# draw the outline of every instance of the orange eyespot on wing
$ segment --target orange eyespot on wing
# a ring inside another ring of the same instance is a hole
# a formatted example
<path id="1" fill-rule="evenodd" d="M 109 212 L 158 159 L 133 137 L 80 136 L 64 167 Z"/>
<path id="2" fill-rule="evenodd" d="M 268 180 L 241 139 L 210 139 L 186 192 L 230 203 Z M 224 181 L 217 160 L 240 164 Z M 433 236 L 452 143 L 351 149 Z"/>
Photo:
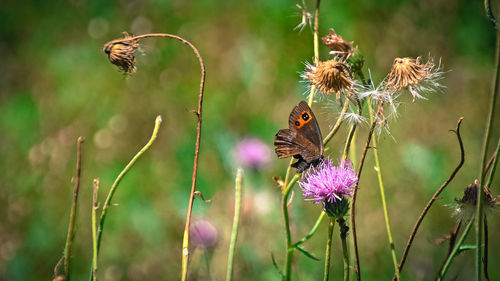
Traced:
<path id="1" fill-rule="evenodd" d="M 299 129 L 303 127 L 304 125 L 308 123 L 312 120 L 310 116 L 309 112 L 304 110 L 304 111 L 301 112 L 298 119 L 295 121 L 295 125 L 297 129 Z"/>

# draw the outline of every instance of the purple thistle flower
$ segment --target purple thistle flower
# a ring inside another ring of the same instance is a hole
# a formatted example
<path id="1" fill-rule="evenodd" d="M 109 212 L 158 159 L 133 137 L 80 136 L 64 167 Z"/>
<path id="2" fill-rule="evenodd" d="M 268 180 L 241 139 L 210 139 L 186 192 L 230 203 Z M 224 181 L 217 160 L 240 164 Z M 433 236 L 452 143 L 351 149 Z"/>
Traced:
<path id="1" fill-rule="evenodd" d="M 209 220 L 200 219 L 196 221 L 191 225 L 191 244 L 196 247 L 208 249 L 216 247 L 218 243 L 219 239 L 217 229 Z"/>
<path id="2" fill-rule="evenodd" d="M 271 149 L 268 145 L 258 138 L 252 137 L 247 137 L 240 141 L 234 150 L 234 155 L 237 162 L 246 167 L 250 168 L 254 170 L 259 170 L 271 161 Z"/>
<path id="3" fill-rule="evenodd" d="M 316 168 L 312 168 L 305 172 L 302 178 L 298 183 L 302 190 L 305 197 L 310 197 L 305 200 L 314 200 L 316 204 L 321 202 L 326 203 L 330 203 L 337 202 L 337 200 L 342 200 L 344 195 L 351 196 L 358 181 L 357 175 L 352 166 L 352 162 L 339 160 L 339 164 L 338 167 L 333 165 L 333 161 L 329 158 L 325 158 Z"/>

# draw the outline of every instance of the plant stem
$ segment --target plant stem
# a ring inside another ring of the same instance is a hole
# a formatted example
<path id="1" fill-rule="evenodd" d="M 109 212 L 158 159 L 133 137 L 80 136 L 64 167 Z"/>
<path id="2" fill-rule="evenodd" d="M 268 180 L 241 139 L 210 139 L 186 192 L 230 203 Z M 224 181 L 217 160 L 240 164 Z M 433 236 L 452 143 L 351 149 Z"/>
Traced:
<path id="1" fill-rule="evenodd" d="M 399 263 L 399 272 L 402 272 L 403 267 L 410 249 L 419 227 L 425 216 L 432 205 L 441 193 L 454 178 L 462 166 L 465 160 L 465 154 L 463 144 L 460 133 L 460 127 L 463 117 L 461 117 L 458 121 L 456 128 L 454 132 L 456 135 L 459 143 L 461 156 L 459 164 L 457 166 L 446 181 L 442 184 L 434 194 L 425 207 L 421 213 L 414 226 L 411 233 Z M 395 280 L 395 278 L 392 279 Z"/>
<path id="2" fill-rule="evenodd" d="M 232 281 L 233 266 L 234 254 L 236 243 L 238 231 L 240 214 L 241 210 L 242 188 L 242 181 L 243 171 L 240 167 L 237 172 L 235 183 L 235 202 L 233 222 L 232 231 L 230 241 L 230 245 L 229 249 L 227 269 L 226 276 L 227 281 Z"/>
<path id="3" fill-rule="evenodd" d="M 454 248 L 458 233 L 462 225 L 463 217 L 460 217 L 457 222 L 455 226 L 450 234 L 449 243 L 448 249 L 446 257 L 443 262 L 439 271 L 440 272 L 441 272 L 448 258 L 451 254 Z"/>
<path id="4" fill-rule="evenodd" d="M 108 193 L 107 197 L 103 206 L 99 221 L 99 226 L 97 230 L 97 248 L 96 253 L 99 254 L 99 253 L 104 225 L 108 209 L 110 207 L 113 196 L 116 191 L 119 184 L 123 178 L 136 162 L 151 146 L 156 139 L 158 134 L 159 128 L 162 121 L 161 116 L 157 116 L 155 122 L 154 130 L 150 139 L 147 143 L 132 159 L 120 173 L 112 185 Z"/>
<path id="5" fill-rule="evenodd" d="M 389 219 L 387 206 L 386 202 L 384 186 L 382 176 L 380 163 L 378 155 L 378 149 L 377 145 L 376 138 L 373 138 L 373 146 L 376 148 L 372 150 L 374 155 L 375 161 L 375 168 L 377 175 L 379 186 L 384 216 L 386 227 L 387 234 L 391 251 L 393 263 L 395 271 L 396 279 L 399 281 L 400 277 L 395 249 L 395 247 L 392 236 Z M 372 107 L 370 98 L 368 98 L 367 102 L 369 110 L 370 121 L 372 122 L 374 121 Z"/>
<path id="6" fill-rule="evenodd" d="M 291 280 L 291 263 L 292 263 L 294 247 L 291 241 L 290 223 L 289 219 L 288 206 L 288 196 L 290 192 L 292 187 L 299 178 L 300 178 L 301 174 L 296 174 L 292 179 L 288 185 L 286 185 L 282 192 L 282 208 L 283 216 L 285 224 L 286 237 L 287 247 L 285 269 L 285 280 L 287 281 Z"/>
<path id="7" fill-rule="evenodd" d="M 96 178 L 93 182 L 93 197 L 91 217 L 92 217 L 92 266 L 93 270 L 92 272 L 93 280 L 97 281 L 98 262 L 97 247 L 97 219 L 98 201 L 99 179 L 100 178 Z"/>
<path id="8" fill-rule="evenodd" d="M 347 246 L 347 236 L 349 228 L 347 226 L 343 217 L 337 219 L 337 223 L 339 224 L 339 228 L 340 236 L 342 244 L 343 259 L 344 265 L 344 281 L 348 281 L 349 279 L 350 272 L 349 261 L 349 254 Z"/>
<path id="9" fill-rule="evenodd" d="M 77 211 L 77 207 L 79 191 L 81 172 L 81 154 L 82 143 L 84 142 L 84 138 L 80 136 L 77 141 L 77 149 L 76 172 L 76 176 L 74 180 L 73 197 L 69 223 L 68 228 L 67 236 L 64 253 L 64 269 L 66 280 L 69 281 L 70 279 L 70 264 L 72 245 L 73 240 L 74 236 L 74 230 L 76 222 Z"/>
<path id="10" fill-rule="evenodd" d="M 319 227 L 322 221 L 326 214 L 324 211 L 322 211 L 315 223 L 313 227 L 307 235 L 300 240 L 294 244 L 294 247 L 298 246 L 302 244 L 311 238 L 315 233 Z"/>
<path id="11" fill-rule="evenodd" d="M 360 160 L 357 174 L 358 178 L 358 182 L 355 187 L 352 199 L 351 206 L 351 225 L 352 231 L 354 252 L 356 265 L 355 269 L 357 278 L 358 281 L 361 281 L 361 272 L 359 258 L 359 252 L 357 242 L 357 238 L 355 220 L 355 205 L 357 197 L 357 193 L 359 184 L 359 182 L 367 152 L 369 148 L 372 137 L 376 124 L 376 119 L 381 112 L 383 108 L 383 101 L 381 101 L 378 106 L 377 111 L 375 115 L 369 132 L 367 138 Z"/>
<path id="12" fill-rule="evenodd" d="M 468 234 L 474 222 L 474 219 L 471 219 L 467 225 L 462 235 L 458 241 L 453 249 L 453 250 L 446 261 L 444 266 L 439 275 L 437 281 L 442 281 L 453 259 L 457 254 L 460 248 Z"/>
<path id="13" fill-rule="evenodd" d="M 329 279 L 330 257 L 331 259 L 331 249 L 332 239 L 334 227 L 334 218 L 330 218 L 328 230 L 327 243 L 326 242 L 325 259 L 324 276 L 323 281 L 328 281 Z"/>
<path id="14" fill-rule="evenodd" d="M 326 146 L 326 145 L 333 137 L 337 132 L 340 127 L 340 126 L 347 111 L 349 107 L 349 99 L 346 99 L 346 100 L 338 118 L 335 124 L 331 130 L 328 134 L 323 140 L 324 145 Z"/>
<path id="15" fill-rule="evenodd" d="M 500 138 L 499 140 L 495 154 L 494 160 L 493 160 L 491 168 L 491 171 L 486 185 L 488 188 L 491 187 L 495 173 L 497 164 L 498 162 L 500 151 Z"/>
<path id="16" fill-rule="evenodd" d="M 485 246 L 483 263 L 484 267 L 484 276 L 486 281 L 489 281 L 488 266 L 488 228 L 486 216 L 484 216 L 484 244 Z"/>
<path id="17" fill-rule="evenodd" d="M 482 242 L 483 234 L 482 236 L 483 224 L 483 194 L 484 174 L 486 158 L 488 149 L 491 130 L 493 123 L 493 117 L 495 113 L 497 95 L 499 86 L 500 64 L 500 40 L 498 23 L 492 13 L 489 0 L 484 0 L 484 6 L 486 15 L 492 23 L 495 30 L 496 37 L 495 60 L 495 69 L 490 96 L 488 117 L 486 122 L 482 148 L 482 155 L 479 176 L 479 184 L 477 200 L 476 223 L 476 280 L 481 281 L 482 277 Z"/>
<path id="18" fill-rule="evenodd" d="M 319 61 L 319 37 L 318 33 L 319 25 L 319 14 L 320 0 L 316 0 L 316 5 L 314 18 L 313 39 L 314 58 L 314 62 L 316 65 Z M 313 101 L 316 88 L 316 86 L 312 84 L 308 101 L 308 105 L 311 106 Z"/>

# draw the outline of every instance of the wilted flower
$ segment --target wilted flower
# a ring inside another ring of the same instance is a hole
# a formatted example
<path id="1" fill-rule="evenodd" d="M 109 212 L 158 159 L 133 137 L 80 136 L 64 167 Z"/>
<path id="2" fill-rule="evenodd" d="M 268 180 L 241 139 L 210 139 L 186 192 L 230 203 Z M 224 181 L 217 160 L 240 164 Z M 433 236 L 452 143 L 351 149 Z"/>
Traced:
<path id="1" fill-rule="evenodd" d="M 216 228 L 210 221 L 206 220 L 196 220 L 191 226 L 191 240 L 190 242 L 193 246 L 201 248 L 215 248 L 217 245 L 219 240 L 218 233 Z"/>
<path id="2" fill-rule="evenodd" d="M 334 55 L 338 55 L 344 61 L 346 61 L 354 52 L 353 42 L 350 42 L 346 41 L 332 29 L 330 29 L 329 34 L 321 38 L 324 45 L 331 49 L 330 54 Z"/>
<path id="3" fill-rule="evenodd" d="M 477 196 L 479 184 L 479 180 L 475 180 L 474 184 L 470 184 L 465 188 L 462 199 L 456 199 L 455 210 L 457 214 L 461 214 L 468 219 L 474 215 L 477 207 Z M 483 207 L 485 211 L 499 204 L 495 198 L 491 194 L 489 190 L 486 186 L 483 186 Z"/>
<path id="4" fill-rule="evenodd" d="M 258 138 L 252 137 L 248 137 L 239 142 L 234 151 L 234 155 L 238 163 L 246 167 L 256 170 L 260 169 L 271 161 L 272 150 L 268 145 Z"/>
<path id="5" fill-rule="evenodd" d="M 310 85 L 315 85 L 319 92 L 327 95 L 335 93 L 337 99 L 340 98 L 340 94 L 344 92 L 348 94 L 352 93 L 354 82 L 352 73 L 348 65 L 343 62 L 333 59 L 325 61 L 320 61 L 314 65 L 306 64 L 306 71 L 302 76 L 304 79 L 309 80 Z"/>
<path id="6" fill-rule="evenodd" d="M 327 156 L 316 168 L 312 168 L 305 172 L 299 183 L 305 197 L 310 197 L 309 200 L 313 200 L 317 203 L 324 202 L 334 202 L 338 200 L 342 200 L 343 195 L 351 196 L 353 192 L 358 179 L 356 172 L 354 170 L 350 161 L 339 161 L 339 166 L 334 166 L 332 160 Z"/>
<path id="7" fill-rule="evenodd" d="M 104 45 L 103 50 L 108 56 L 110 62 L 116 65 L 122 69 L 126 73 L 134 73 L 136 69 L 135 66 L 135 53 L 138 47 L 139 38 L 138 40 L 133 37 L 124 32 L 124 38 L 117 39 L 109 42 Z"/>
<path id="8" fill-rule="evenodd" d="M 406 89 L 413 95 L 413 103 L 416 98 L 423 98 L 422 93 L 438 88 L 443 87 L 436 81 L 441 79 L 442 72 L 440 72 L 440 66 L 436 67 L 431 59 L 425 64 L 421 64 L 421 57 L 417 57 L 416 59 L 405 57 L 407 58 L 395 58 L 391 71 L 385 81 L 385 88 L 393 93 Z"/>

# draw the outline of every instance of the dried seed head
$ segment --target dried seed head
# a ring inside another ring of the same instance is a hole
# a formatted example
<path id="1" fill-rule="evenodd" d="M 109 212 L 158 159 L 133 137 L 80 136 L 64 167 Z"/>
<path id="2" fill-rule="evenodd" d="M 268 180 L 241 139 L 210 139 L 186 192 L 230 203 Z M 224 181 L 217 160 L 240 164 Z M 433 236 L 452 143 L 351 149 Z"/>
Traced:
<path id="1" fill-rule="evenodd" d="M 108 56 L 110 62 L 116 65 L 122 69 L 126 73 L 134 73 L 136 69 L 135 66 L 135 53 L 138 47 L 139 40 L 134 38 L 134 37 L 124 33 L 124 38 L 114 40 L 109 42 L 104 45 L 103 50 Z"/>
<path id="2" fill-rule="evenodd" d="M 425 64 L 421 64 L 421 58 L 417 57 L 416 59 L 410 58 L 395 58 L 392 69 L 387 81 L 386 86 L 391 88 L 395 91 L 397 91 L 407 87 L 411 85 L 415 85 L 430 75 L 429 70 L 433 67 L 433 63 L 430 61 Z"/>
<path id="3" fill-rule="evenodd" d="M 354 52 L 353 42 L 350 42 L 346 41 L 332 29 L 330 29 L 329 34 L 323 37 L 322 36 L 322 40 L 323 44 L 332 50 L 330 53 L 331 54 L 337 55 L 343 59 L 344 61 L 348 59 Z"/>
<path id="4" fill-rule="evenodd" d="M 319 92 L 328 95 L 335 93 L 338 100 L 342 91 L 351 94 L 354 83 L 351 70 L 348 65 L 342 62 L 333 59 L 327 61 L 319 62 L 314 66 L 310 65 L 306 65 L 306 72 L 302 76 L 304 79 L 309 80 L 309 83 L 316 86 Z"/>
<path id="5" fill-rule="evenodd" d="M 407 88 L 413 96 L 413 102 L 417 98 L 423 98 L 422 93 L 426 91 L 432 90 L 432 88 L 436 88 L 443 87 L 436 81 L 441 79 L 440 67 L 435 68 L 433 61 L 431 60 L 424 64 L 421 63 L 421 56 L 415 59 L 406 57 L 408 58 L 395 58 L 390 74 L 387 77 L 385 83 L 385 87 L 389 92 L 394 93 Z M 424 85 L 422 84 L 428 82 L 430 87 Z"/>
<path id="6" fill-rule="evenodd" d="M 457 199 L 455 200 L 457 204 L 456 209 L 456 213 L 463 213 L 467 218 L 475 213 L 476 209 L 478 188 L 479 186 L 479 181 L 475 180 L 474 184 L 470 184 L 465 188 L 462 199 Z M 484 211 L 492 208 L 499 204 L 496 199 L 496 198 L 492 196 L 489 190 L 486 186 L 483 186 L 483 195 Z"/>

